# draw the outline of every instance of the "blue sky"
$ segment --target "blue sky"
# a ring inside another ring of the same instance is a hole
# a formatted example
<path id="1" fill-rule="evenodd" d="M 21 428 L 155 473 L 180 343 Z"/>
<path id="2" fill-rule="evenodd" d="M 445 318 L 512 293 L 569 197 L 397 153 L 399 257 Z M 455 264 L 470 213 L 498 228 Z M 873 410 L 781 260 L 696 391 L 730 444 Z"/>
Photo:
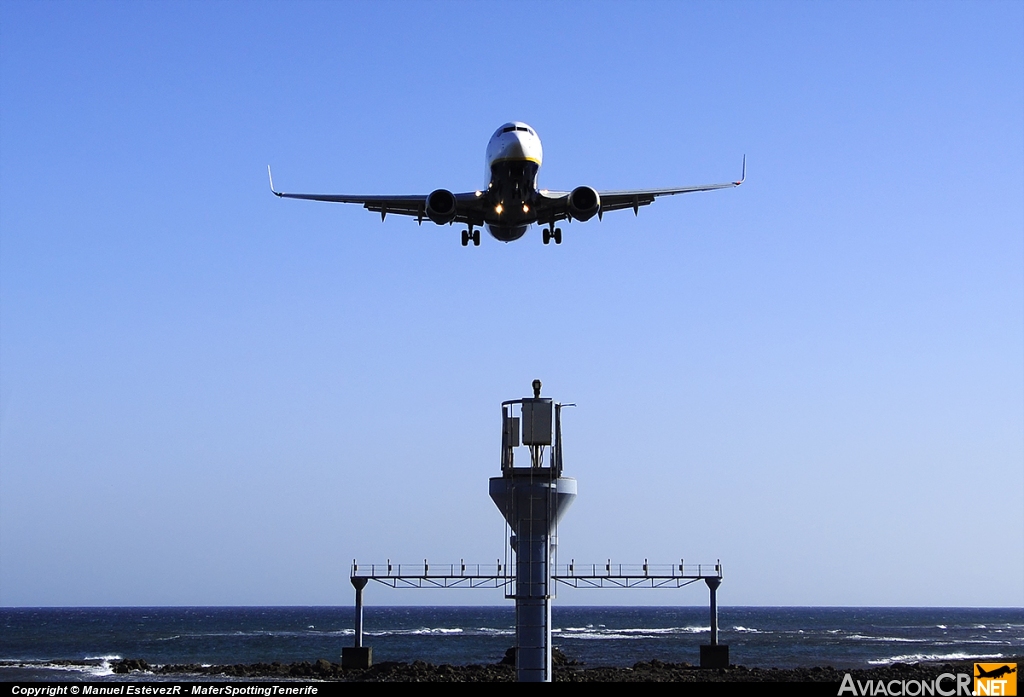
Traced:
<path id="1" fill-rule="evenodd" d="M 0 605 L 348 604 L 350 560 L 491 561 L 502 554 L 504 523 L 487 496 L 487 478 L 499 474 L 500 401 L 525 395 L 538 376 L 548 395 L 580 405 L 565 416 L 566 474 L 579 480 L 579 497 L 559 529 L 561 561 L 714 561 L 726 566 L 721 604 L 1020 606 L 1024 601 L 1024 10 L 1020 3 L 312 3 L 7 3 L 0 4 Z M 749 178 L 740 189 L 663 199 L 634 216 L 627 211 L 566 227 L 562 246 L 543 246 L 537 227 L 517 243 L 461 248 L 458 228 L 379 218 L 358 207 L 278 200 L 267 191 L 266 164 L 285 190 L 399 194 L 479 188 L 486 140 L 498 125 L 513 118 L 533 125 L 545 146 L 542 186 L 619 189 L 682 185 L 734 179 L 746 153 Z M 561 593 L 564 603 L 704 603 L 705 592 Z M 371 603 L 502 603 L 489 592 L 403 593 L 374 588 Z"/>

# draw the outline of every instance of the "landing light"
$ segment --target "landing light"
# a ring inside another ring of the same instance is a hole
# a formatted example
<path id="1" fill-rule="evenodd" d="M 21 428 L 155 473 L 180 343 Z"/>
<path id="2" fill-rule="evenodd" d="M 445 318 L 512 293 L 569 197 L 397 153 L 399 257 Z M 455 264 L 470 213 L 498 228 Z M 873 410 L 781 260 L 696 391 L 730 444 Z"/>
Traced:
<path id="1" fill-rule="evenodd" d="M 478 190 L 478 191 L 475 192 L 475 196 L 478 197 L 482 196 L 482 192 Z"/>
<path id="2" fill-rule="evenodd" d="M 503 211 L 503 207 L 501 203 L 497 204 L 495 208 L 495 212 L 500 215 Z"/>
<path id="3" fill-rule="evenodd" d="M 524 204 L 522 208 L 524 213 L 528 213 L 529 211 L 529 206 L 526 204 Z"/>

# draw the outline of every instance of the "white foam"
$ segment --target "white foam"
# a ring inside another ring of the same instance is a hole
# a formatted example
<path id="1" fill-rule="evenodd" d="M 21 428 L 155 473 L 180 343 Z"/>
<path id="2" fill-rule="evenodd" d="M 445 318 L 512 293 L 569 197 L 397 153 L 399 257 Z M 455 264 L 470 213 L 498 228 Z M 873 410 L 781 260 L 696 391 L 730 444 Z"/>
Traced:
<path id="1" fill-rule="evenodd" d="M 651 628 L 631 628 L 601 629 L 570 627 L 560 630 L 560 636 L 565 639 L 604 640 L 615 639 L 654 639 L 669 635 L 702 633 L 710 631 L 710 627 L 687 626 L 685 627 Z"/>
<path id="2" fill-rule="evenodd" d="M 83 671 L 95 676 L 102 676 L 113 675 L 113 670 L 110 664 L 111 661 L 117 661 L 123 658 L 119 655 L 107 655 L 95 657 L 86 657 L 84 660 L 88 661 L 93 660 L 99 660 L 101 664 L 94 666 L 85 665 Z"/>
<path id="3" fill-rule="evenodd" d="M 62 661 L 58 663 L 47 661 L 28 661 L 13 659 L 5 659 L 0 662 L 5 667 L 52 670 L 57 671 L 82 673 L 92 677 L 102 677 L 114 674 L 111 665 L 111 661 L 122 660 L 120 655 L 108 655 L 106 656 L 92 656 L 83 658 L 81 662 L 66 662 Z"/>
<path id="4" fill-rule="evenodd" d="M 886 665 L 898 662 L 905 663 L 930 662 L 957 660 L 970 660 L 979 659 L 1002 658 L 1004 654 L 969 654 L 961 652 L 955 652 L 944 654 L 910 654 L 878 659 L 869 660 L 868 663 L 872 665 Z"/>
<path id="5" fill-rule="evenodd" d="M 640 635 L 630 634 L 620 634 L 610 631 L 606 633 L 581 632 L 565 638 L 585 640 L 634 640 L 648 638 Z"/>
<path id="6" fill-rule="evenodd" d="M 411 633 L 416 634 L 439 635 L 445 635 L 460 634 L 465 631 L 461 628 L 426 628 L 419 630 L 415 630 Z"/>
<path id="7" fill-rule="evenodd" d="M 687 626 L 685 627 L 650 628 L 633 628 L 595 629 L 591 627 L 584 628 L 574 627 L 569 627 L 552 630 L 562 632 L 567 636 L 576 636 L 581 633 L 606 634 L 611 633 L 625 635 L 656 635 L 689 634 L 705 632 L 711 631 L 709 626 Z"/>
<path id="8" fill-rule="evenodd" d="M 421 636 L 461 634 L 465 631 L 461 628 L 425 628 L 411 629 L 383 630 L 371 632 L 363 632 L 369 636 Z"/>
<path id="9" fill-rule="evenodd" d="M 930 643 L 930 640 L 922 639 L 917 639 L 902 637 L 895 637 L 885 636 L 877 637 L 858 634 L 854 634 L 847 637 L 848 639 L 883 642 L 890 643 Z"/>

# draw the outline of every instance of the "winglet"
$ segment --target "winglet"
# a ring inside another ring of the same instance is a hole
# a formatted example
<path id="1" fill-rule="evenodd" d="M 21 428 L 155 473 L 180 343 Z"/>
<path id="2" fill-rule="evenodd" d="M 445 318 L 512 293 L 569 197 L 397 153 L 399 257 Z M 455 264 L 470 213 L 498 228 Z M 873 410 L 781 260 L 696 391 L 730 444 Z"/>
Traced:
<path id="1" fill-rule="evenodd" d="M 268 163 L 268 175 L 270 184 L 270 188 L 273 194 L 279 197 L 283 195 L 276 191 L 273 184 L 271 169 L 270 165 Z"/>
<path id="2" fill-rule="evenodd" d="M 732 183 L 737 186 L 738 186 L 745 182 L 745 153 L 742 162 L 742 168 L 741 179 Z"/>

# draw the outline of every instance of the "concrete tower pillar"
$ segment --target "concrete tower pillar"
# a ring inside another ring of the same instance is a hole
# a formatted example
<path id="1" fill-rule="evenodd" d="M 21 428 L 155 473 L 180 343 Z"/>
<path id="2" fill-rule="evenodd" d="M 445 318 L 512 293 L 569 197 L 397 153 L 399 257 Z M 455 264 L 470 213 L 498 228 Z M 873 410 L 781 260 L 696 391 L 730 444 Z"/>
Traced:
<path id="1" fill-rule="evenodd" d="M 514 536 L 513 549 L 515 553 L 516 652 L 517 678 L 520 682 L 549 682 L 551 678 L 551 598 L 555 596 L 552 580 L 552 562 L 557 541 L 555 537 L 556 524 L 575 499 L 577 488 L 575 479 L 562 477 L 545 479 L 543 474 L 526 471 L 490 479 L 490 495 L 508 522 Z"/>

